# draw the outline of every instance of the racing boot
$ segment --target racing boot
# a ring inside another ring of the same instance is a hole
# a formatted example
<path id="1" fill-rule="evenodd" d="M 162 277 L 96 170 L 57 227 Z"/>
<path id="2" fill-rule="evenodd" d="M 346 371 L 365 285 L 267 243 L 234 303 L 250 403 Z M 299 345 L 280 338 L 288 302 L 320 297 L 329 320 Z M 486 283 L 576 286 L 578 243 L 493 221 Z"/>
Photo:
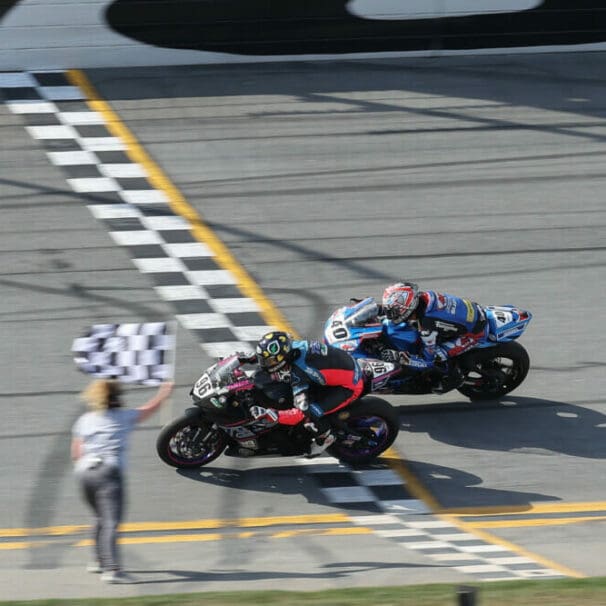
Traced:
<path id="1" fill-rule="evenodd" d="M 307 453 L 306 458 L 315 458 L 321 454 L 337 440 L 329 427 L 320 433 L 318 426 L 311 420 L 304 423 L 304 428 L 314 436 L 311 442 L 308 454 Z"/>
<path id="2" fill-rule="evenodd" d="M 440 369 L 442 372 L 439 377 L 437 383 L 433 386 L 431 390 L 433 394 L 441 395 L 457 388 L 464 382 L 464 376 L 460 369 L 455 365 L 447 365 Z"/>
<path id="3" fill-rule="evenodd" d="M 306 458 L 314 458 L 320 455 L 329 447 L 336 441 L 336 437 L 332 433 L 330 429 L 325 432 L 315 437 L 311 442 L 309 452 L 306 456 Z"/>

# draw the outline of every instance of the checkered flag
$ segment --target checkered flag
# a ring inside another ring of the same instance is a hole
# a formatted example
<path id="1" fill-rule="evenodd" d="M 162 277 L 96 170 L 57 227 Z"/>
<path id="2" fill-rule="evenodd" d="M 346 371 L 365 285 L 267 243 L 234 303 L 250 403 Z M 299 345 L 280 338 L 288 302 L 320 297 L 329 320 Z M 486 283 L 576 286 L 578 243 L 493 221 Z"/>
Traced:
<path id="1" fill-rule="evenodd" d="M 74 360 L 79 370 L 98 378 L 114 378 L 125 383 L 136 383 L 146 385 L 156 385 L 173 377 L 172 353 L 175 348 L 175 334 L 170 334 L 168 322 L 154 322 L 150 323 L 105 324 L 93 325 L 84 336 L 76 338 L 73 343 Z"/>

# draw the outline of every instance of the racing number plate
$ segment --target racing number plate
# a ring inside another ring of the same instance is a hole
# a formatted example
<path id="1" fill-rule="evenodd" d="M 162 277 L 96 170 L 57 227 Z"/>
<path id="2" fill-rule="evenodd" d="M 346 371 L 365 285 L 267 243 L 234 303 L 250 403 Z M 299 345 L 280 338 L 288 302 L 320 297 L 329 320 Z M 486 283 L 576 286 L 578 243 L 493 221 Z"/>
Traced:
<path id="1" fill-rule="evenodd" d="M 206 372 L 197 381 L 194 386 L 194 393 L 197 397 L 202 398 L 206 397 L 214 390 L 213 385 L 210 377 Z"/>

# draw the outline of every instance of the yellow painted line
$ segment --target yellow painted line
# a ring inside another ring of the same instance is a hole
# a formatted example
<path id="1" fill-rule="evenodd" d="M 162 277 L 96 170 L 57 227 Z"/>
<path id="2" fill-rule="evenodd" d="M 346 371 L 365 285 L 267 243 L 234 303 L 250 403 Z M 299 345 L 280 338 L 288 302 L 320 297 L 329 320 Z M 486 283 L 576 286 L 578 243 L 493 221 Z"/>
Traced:
<path id="1" fill-rule="evenodd" d="M 190 535 L 184 534 L 156 536 L 134 537 L 119 537 L 117 543 L 124 545 L 148 544 L 157 543 L 195 542 L 205 542 L 218 541 L 227 538 L 223 535 L 218 533 L 212 533 L 210 534 L 198 534 Z M 74 544 L 74 547 L 89 547 L 93 545 L 93 539 L 85 539 Z"/>
<path id="2" fill-rule="evenodd" d="M 351 521 L 348 515 L 342 514 L 314 514 L 310 515 L 286 516 L 275 516 L 259 518 L 215 519 L 174 522 L 150 522 L 128 523 L 121 526 L 121 531 L 126 532 L 171 530 L 186 529 L 207 529 L 231 527 L 262 527 L 292 524 L 315 524 L 346 523 Z"/>
<path id="3" fill-rule="evenodd" d="M 596 521 L 602 521 L 606 520 L 606 515 L 604 516 L 557 518 L 546 518 L 524 519 L 492 521 L 476 522 L 465 522 L 472 528 L 482 528 L 486 529 L 491 528 L 505 528 L 528 527 L 562 525 L 582 523 Z"/>
<path id="4" fill-rule="evenodd" d="M 381 455 L 381 459 L 386 459 L 391 469 L 399 475 L 403 479 L 406 486 L 410 491 L 412 495 L 426 504 L 433 513 L 440 511 L 441 507 L 436 499 L 429 491 L 416 477 L 410 470 L 406 464 L 403 458 L 393 446 Z"/>
<path id="5" fill-rule="evenodd" d="M 8 542 L 4 543 L 0 543 L 0 550 L 10 550 L 27 549 L 36 546 L 36 543 L 28 542 Z"/>
<path id="6" fill-rule="evenodd" d="M 326 515 L 280 516 L 257 518 L 221 519 L 196 520 L 177 522 L 140 522 L 123 524 L 119 529 L 123 532 L 158 531 L 173 530 L 214 529 L 230 527 L 264 527 L 276 525 L 295 524 L 303 524 L 348 522 L 349 518 L 342 514 Z"/>
<path id="7" fill-rule="evenodd" d="M 352 527 L 350 528 L 312 529 L 303 529 L 265 534 L 256 532 L 228 533 L 190 534 L 178 534 L 158 536 L 126 537 L 120 537 L 117 542 L 124 545 L 179 543 L 190 542 L 209 542 L 225 540 L 234 540 L 248 539 L 257 536 L 263 536 L 270 539 L 283 539 L 306 535 L 323 536 L 364 535 L 373 534 L 372 529 L 363 527 Z M 94 544 L 92 539 L 85 539 L 75 543 L 73 547 L 90 547 Z"/>
<path id="8" fill-rule="evenodd" d="M 0 538 L 17 537 L 25 537 L 43 535 L 48 535 L 52 536 L 57 535 L 64 535 L 75 534 L 89 529 L 90 525 L 67 525 L 63 526 L 57 526 L 34 528 L 8 528 L 0 529 Z"/>
<path id="9" fill-rule="evenodd" d="M 304 535 L 329 536 L 358 535 L 366 535 L 374 533 L 370 528 L 362 527 L 350 527 L 348 528 L 311 529 L 296 529 L 287 531 L 283 531 L 271 534 L 271 538 L 287 538 Z"/>
<path id="10" fill-rule="evenodd" d="M 141 522 L 125 523 L 120 526 L 120 532 L 127 532 L 209 529 L 232 527 L 262 527 L 293 524 L 320 524 L 351 523 L 351 519 L 347 514 L 337 513 L 333 514 L 319 514 L 284 516 L 239 518 L 231 519 L 205 519 L 175 522 Z M 85 525 L 68 525 L 39 528 L 0 529 L 0 537 L 4 538 L 11 537 L 21 537 L 45 535 L 57 536 L 73 534 L 89 530 L 91 526 Z"/>
<path id="11" fill-rule="evenodd" d="M 511 551 L 520 555 L 528 558 L 542 565 L 547 568 L 557 571 L 566 576 L 578 578 L 585 578 L 586 575 L 539 555 L 511 542 L 474 527 L 470 523 L 464 522 L 455 516 L 439 515 L 439 517 L 448 521 L 462 530 L 475 536 L 488 543 L 502 546 Z"/>
<path id="12" fill-rule="evenodd" d="M 488 543 L 502 546 L 512 552 L 530 559 L 548 568 L 559 572 L 566 576 L 581 578 L 585 576 L 579 572 L 545 558 L 509 541 L 502 539 L 461 520 L 457 515 L 447 515 L 448 510 L 443 509 L 437 500 L 409 469 L 403 459 L 395 449 L 391 448 L 381 458 L 386 458 L 391 468 L 402 477 L 413 495 L 425 502 L 435 515 L 451 523 L 464 532 L 471 534 Z"/>
<path id="13" fill-rule="evenodd" d="M 146 171 L 151 185 L 165 194 L 173 212 L 190 222 L 192 235 L 210 248 L 218 265 L 232 274 L 244 296 L 251 298 L 258 304 L 262 316 L 268 324 L 282 330 L 295 334 L 293 329 L 282 314 L 240 264 L 214 232 L 206 225 L 198 213 L 187 201 L 179 190 L 140 144 L 136 138 L 111 107 L 109 103 L 102 99 L 85 74 L 79 70 L 69 70 L 66 75 L 71 84 L 79 88 L 86 97 L 88 106 L 103 117 L 106 126 L 113 136 L 118 138 L 124 143 L 127 154 L 133 162 L 140 164 Z"/>
<path id="14" fill-rule="evenodd" d="M 575 513 L 599 511 L 606 511 L 606 502 L 578 502 L 580 503 L 533 504 L 518 506 L 486 507 L 475 507 L 447 509 L 441 511 L 446 514 L 461 516 L 461 517 L 495 515 L 513 515 L 523 513 L 527 515 L 557 513 Z"/>

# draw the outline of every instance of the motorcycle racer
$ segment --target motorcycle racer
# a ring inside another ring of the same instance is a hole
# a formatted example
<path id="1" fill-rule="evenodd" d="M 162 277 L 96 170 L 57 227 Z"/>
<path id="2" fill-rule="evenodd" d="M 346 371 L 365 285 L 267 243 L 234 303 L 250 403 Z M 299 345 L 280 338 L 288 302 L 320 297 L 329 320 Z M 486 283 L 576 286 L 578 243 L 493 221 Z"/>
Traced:
<path id="1" fill-rule="evenodd" d="M 421 291 L 415 283 L 401 281 L 385 287 L 381 306 L 371 297 L 357 302 L 358 310 L 353 314 L 354 323 L 374 322 L 383 322 L 383 344 L 379 353 L 383 360 L 400 364 L 404 372 L 415 372 L 433 370 L 441 374 L 439 382 L 432 390 L 436 393 L 444 393 L 458 387 L 463 379 L 461 373 L 449 363 L 455 357 L 464 353 L 478 344 L 487 335 L 487 321 L 482 307 L 475 302 L 452 295 L 429 290 Z M 412 326 L 419 331 L 419 348 L 418 355 L 404 351 L 398 345 L 398 328 Z"/>
<path id="2" fill-rule="evenodd" d="M 239 354 L 239 361 L 244 362 L 257 362 L 260 367 L 268 373 L 273 381 L 289 383 L 293 397 L 293 407 L 285 410 L 277 410 L 255 406 L 250 409 L 251 415 L 256 419 L 266 418 L 283 425 L 294 426 L 303 423 L 303 427 L 314 435 L 308 457 L 316 457 L 334 443 L 335 439 L 324 416 L 346 406 L 361 397 L 364 387 L 364 379 L 356 361 L 347 353 L 318 341 L 294 340 L 286 332 L 274 331 L 266 334 L 258 341 L 254 356 L 250 354 Z"/>

